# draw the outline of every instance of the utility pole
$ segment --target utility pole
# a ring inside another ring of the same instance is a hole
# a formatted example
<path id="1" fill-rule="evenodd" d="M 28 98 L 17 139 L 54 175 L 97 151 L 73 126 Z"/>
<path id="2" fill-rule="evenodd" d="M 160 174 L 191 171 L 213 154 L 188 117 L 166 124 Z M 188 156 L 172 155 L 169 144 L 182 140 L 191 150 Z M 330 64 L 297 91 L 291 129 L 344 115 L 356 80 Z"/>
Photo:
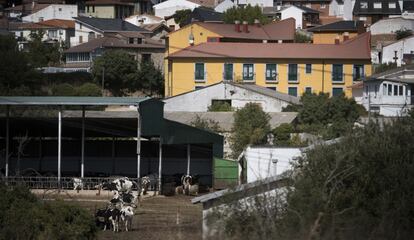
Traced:
<path id="1" fill-rule="evenodd" d="M 105 68 L 103 65 L 102 72 L 102 88 L 101 93 L 102 91 L 102 96 L 104 96 L 104 88 L 105 74 Z"/>
<path id="2" fill-rule="evenodd" d="M 368 122 L 370 122 L 371 118 L 371 104 L 370 93 L 368 90 Z"/>

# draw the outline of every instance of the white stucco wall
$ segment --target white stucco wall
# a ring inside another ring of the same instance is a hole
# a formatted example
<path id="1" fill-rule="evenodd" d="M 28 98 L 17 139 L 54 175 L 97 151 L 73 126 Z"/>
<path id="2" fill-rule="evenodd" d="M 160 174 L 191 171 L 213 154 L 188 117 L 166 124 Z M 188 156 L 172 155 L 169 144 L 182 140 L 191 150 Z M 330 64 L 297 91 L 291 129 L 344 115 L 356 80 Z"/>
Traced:
<path id="1" fill-rule="evenodd" d="M 302 153 L 300 148 L 292 148 L 258 147 L 248 147 L 246 150 L 244 155 L 246 160 L 247 166 L 247 183 L 257 181 L 266 178 L 278 175 L 286 171 L 291 169 L 291 163 L 296 157 L 300 157 Z"/>
<path id="2" fill-rule="evenodd" d="M 165 20 L 161 20 L 155 19 L 153 17 L 146 15 L 132 15 L 124 20 L 134 25 L 139 26 L 142 24 L 156 24 L 161 22 L 165 22 Z"/>
<path id="3" fill-rule="evenodd" d="M 353 9 L 355 4 L 355 0 L 344 0 L 344 4 L 343 17 L 344 20 L 353 20 Z"/>
<path id="4" fill-rule="evenodd" d="M 79 37 L 82 36 L 82 43 L 84 43 L 88 41 L 89 34 L 90 32 L 94 32 L 95 33 L 95 37 L 99 37 L 97 36 L 102 34 L 93 29 L 86 26 L 85 25 L 78 22 L 76 22 L 75 25 L 75 36 L 70 38 L 70 41 L 71 47 L 81 44 L 79 41 Z M 83 26 L 80 26 L 81 25 Z"/>
<path id="5" fill-rule="evenodd" d="M 296 23 L 296 28 L 302 28 L 303 18 L 303 11 L 298 8 L 294 6 L 291 6 L 281 11 L 281 20 L 284 20 L 288 18 L 294 18 Z"/>
<path id="6" fill-rule="evenodd" d="M 370 26 L 370 31 L 372 35 L 381 34 L 389 34 L 394 33 L 399 30 L 402 29 L 407 29 L 414 30 L 414 19 L 406 19 L 399 17 L 398 18 L 394 18 L 384 19 L 379 21 L 375 23 Z"/>
<path id="7" fill-rule="evenodd" d="M 342 17 L 344 13 L 344 5 L 343 3 L 341 4 L 338 3 L 337 0 L 332 0 L 330 4 L 329 5 L 329 16 L 331 16 Z"/>
<path id="8" fill-rule="evenodd" d="M 170 112 L 184 111 L 193 112 L 206 112 L 211 104 L 212 100 L 225 100 L 223 99 L 231 100 L 232 107 L 241 108 L 246 104 L 250 102 L 259 103 L 265 112 L 281 112 L 283 107 L 287 106 L 289 103 L 275 98 L 260 94 L 232 85 L 221 83 L 198 90 L 190 92 L 170 98 L 164 100 L 165 103 L 164 110 Z"/>
<path id="9" fill-rule="evenodd" d="M 154 11 L 154 15 L 162 18 L 173 15 L 177 10 L 181 10 L 188 9 L 192 10 L 195 8 L 201 6 L 198 4 L 194 3 L 184 0 L 170 0 L 157 4 L 153 6 Z"/>
<path id="10" fill-rule="evenodd" d="M 23 23 L 24 22 L 40 22 L 42 17 L 44 21 L 52 19 L 56 19 L 73 20 L 73 17 L 77 17 L 78 13 L 77 9 L 77 5 L 76 5 L 51 4 L 53 5 L 51 5 L 32 14 L 26 16 L 22 18 Z"/>
<path id="11" fill-rule="evenodd" d="M 397 57 L 398 57 L 397 61 L 397 65 L 401 67 L 403 56 L 403 54 L 407 54 L 414 53 L 414 35 L 413 37 L 409 37 L 396 42 L 386 46 L 382 48 L 382 63 L 394 62 L 395 51 L 397 51 Z"/>

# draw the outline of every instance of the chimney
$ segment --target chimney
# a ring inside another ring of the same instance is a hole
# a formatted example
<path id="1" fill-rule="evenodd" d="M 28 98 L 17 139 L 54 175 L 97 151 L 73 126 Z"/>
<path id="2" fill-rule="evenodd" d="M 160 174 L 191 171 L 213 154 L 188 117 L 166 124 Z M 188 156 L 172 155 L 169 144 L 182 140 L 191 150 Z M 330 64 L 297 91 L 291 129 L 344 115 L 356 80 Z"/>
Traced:
<path id="1" fill-rule="evenodd" d="M 240 21 L 236 20 L 235 23 L 235 31 L 237 32 L 241 32 L 240 25 Z"/>
<path id="2" fill-rule="evenodd" d="M 335 44 L 339 44 L 340 43 L 340 39 L 338 34 L 335 38 Z"/>
<path id="3" fill-rule="evenodd" d="M 257 18 L 256 20 L 255 18 L 254 23 L 256 27 L 260 27 L 261 25 L 259 20 Z"/>
<path id="4" fill-rule="evenodd" d="M 344 32 L 343 40 L 344 42 L 348 40 L 349 40 L 349 32 Z"/>
<path id="5" fill-rule="evenodd" d="M 247 21 L 243 21 L 243 32 L 248 33 L 249 33 L 248 26 L 248 22 Z"/>

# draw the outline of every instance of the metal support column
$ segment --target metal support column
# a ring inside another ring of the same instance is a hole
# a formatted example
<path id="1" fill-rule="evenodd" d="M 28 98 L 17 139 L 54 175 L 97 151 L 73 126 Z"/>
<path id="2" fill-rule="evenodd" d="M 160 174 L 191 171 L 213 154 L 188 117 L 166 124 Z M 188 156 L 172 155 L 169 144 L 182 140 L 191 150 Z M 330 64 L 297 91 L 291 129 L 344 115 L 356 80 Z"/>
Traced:
<path id="1" fill-rule="evenodd" d="M 6 140 L 5 158 L 5 176 L 8 177 L 9 175 L 9 138 L 10 140 L 9 131 L 9 126 L 10 110 L 8 105 L 6 108 L 6 137 L 5 142 Z"/>
<path id="2" fill-rule="evenodd" d="M 61 136 L 62 118 L 62 110 L 63 109 L 59 108 L 58 119 L 58 185 L 60 189 L 61 177 Z"/>
<path id="3" fill-rule="evenodd" d="M 85 108 L 83 105 L 82 110 L 82 130 L 81 147 L 81 178 L 84 178 L 84 161 L 85 143 Z"/>
<path id="4" fill-rule="evenodd" d="M 162 139 L 160 136 L 159 145 L 159 163 L 158 180 L 158 190 L 159 194 L 161 194 L 162 186 L 161 179 L 162 181 Z"/>
<path id="5" fill-rule="evenodd" d="M 189 144 L 187 144 L 187 175 L 190 175 L 190 167 L 191 151 L 191 145 Z"/>
<path id="6" fill-rule="evenodd" d="M 138 180 L 140 177 L 140 173 L 141 157 L 141 123 L 140 118 L 141 118 L 140 114 L 139 105 L 137 105 L 137 176 Z"/>

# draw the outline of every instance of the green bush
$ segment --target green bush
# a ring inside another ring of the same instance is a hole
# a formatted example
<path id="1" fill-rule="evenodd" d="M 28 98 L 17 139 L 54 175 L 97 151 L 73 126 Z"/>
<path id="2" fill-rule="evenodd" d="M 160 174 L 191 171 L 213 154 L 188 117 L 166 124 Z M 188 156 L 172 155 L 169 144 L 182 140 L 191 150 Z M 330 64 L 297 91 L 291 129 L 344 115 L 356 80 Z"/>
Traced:
<path id="1" fill-rule="evenodd" d="M 67 83 L 62 83 L 64 84 L 60 84 L 53 86 L 52 91 L 52 95 L 55 96 L 76 96 L 77 94 L 75 89 L 71 84 Z"/>
<path id="2" fill-rule="evenodd" d="M 76 95 L 79 96 L 100 96 L 102 95 L 101 88 L 95 84 L 91 83 L 86 83 L 76 88 Z"/>
<path id="3" fill-rule="evenodd" d="M 1 185 L 0 190 L 2 193 L 0 196 L 0 210 L 2 214 L 0 214 L 0 239 L 63 239 L 94 239 L 97 231 L 93 216 L 84 209 L 76 206 L 71 206 L 61 202 L 57 202 L 45 203 L 38 200 L 28 189 L 21 187 L 11 188 Z"/>
<path id="4" fill-rule="evenodd" d="M 217 101 L 213 101 L 211 105 L 208 107 L 208 111 L 213 112 L 228 112 L 233 111 L 233 108 L 232 108 L 230 103 L 226 102 Z"/>

